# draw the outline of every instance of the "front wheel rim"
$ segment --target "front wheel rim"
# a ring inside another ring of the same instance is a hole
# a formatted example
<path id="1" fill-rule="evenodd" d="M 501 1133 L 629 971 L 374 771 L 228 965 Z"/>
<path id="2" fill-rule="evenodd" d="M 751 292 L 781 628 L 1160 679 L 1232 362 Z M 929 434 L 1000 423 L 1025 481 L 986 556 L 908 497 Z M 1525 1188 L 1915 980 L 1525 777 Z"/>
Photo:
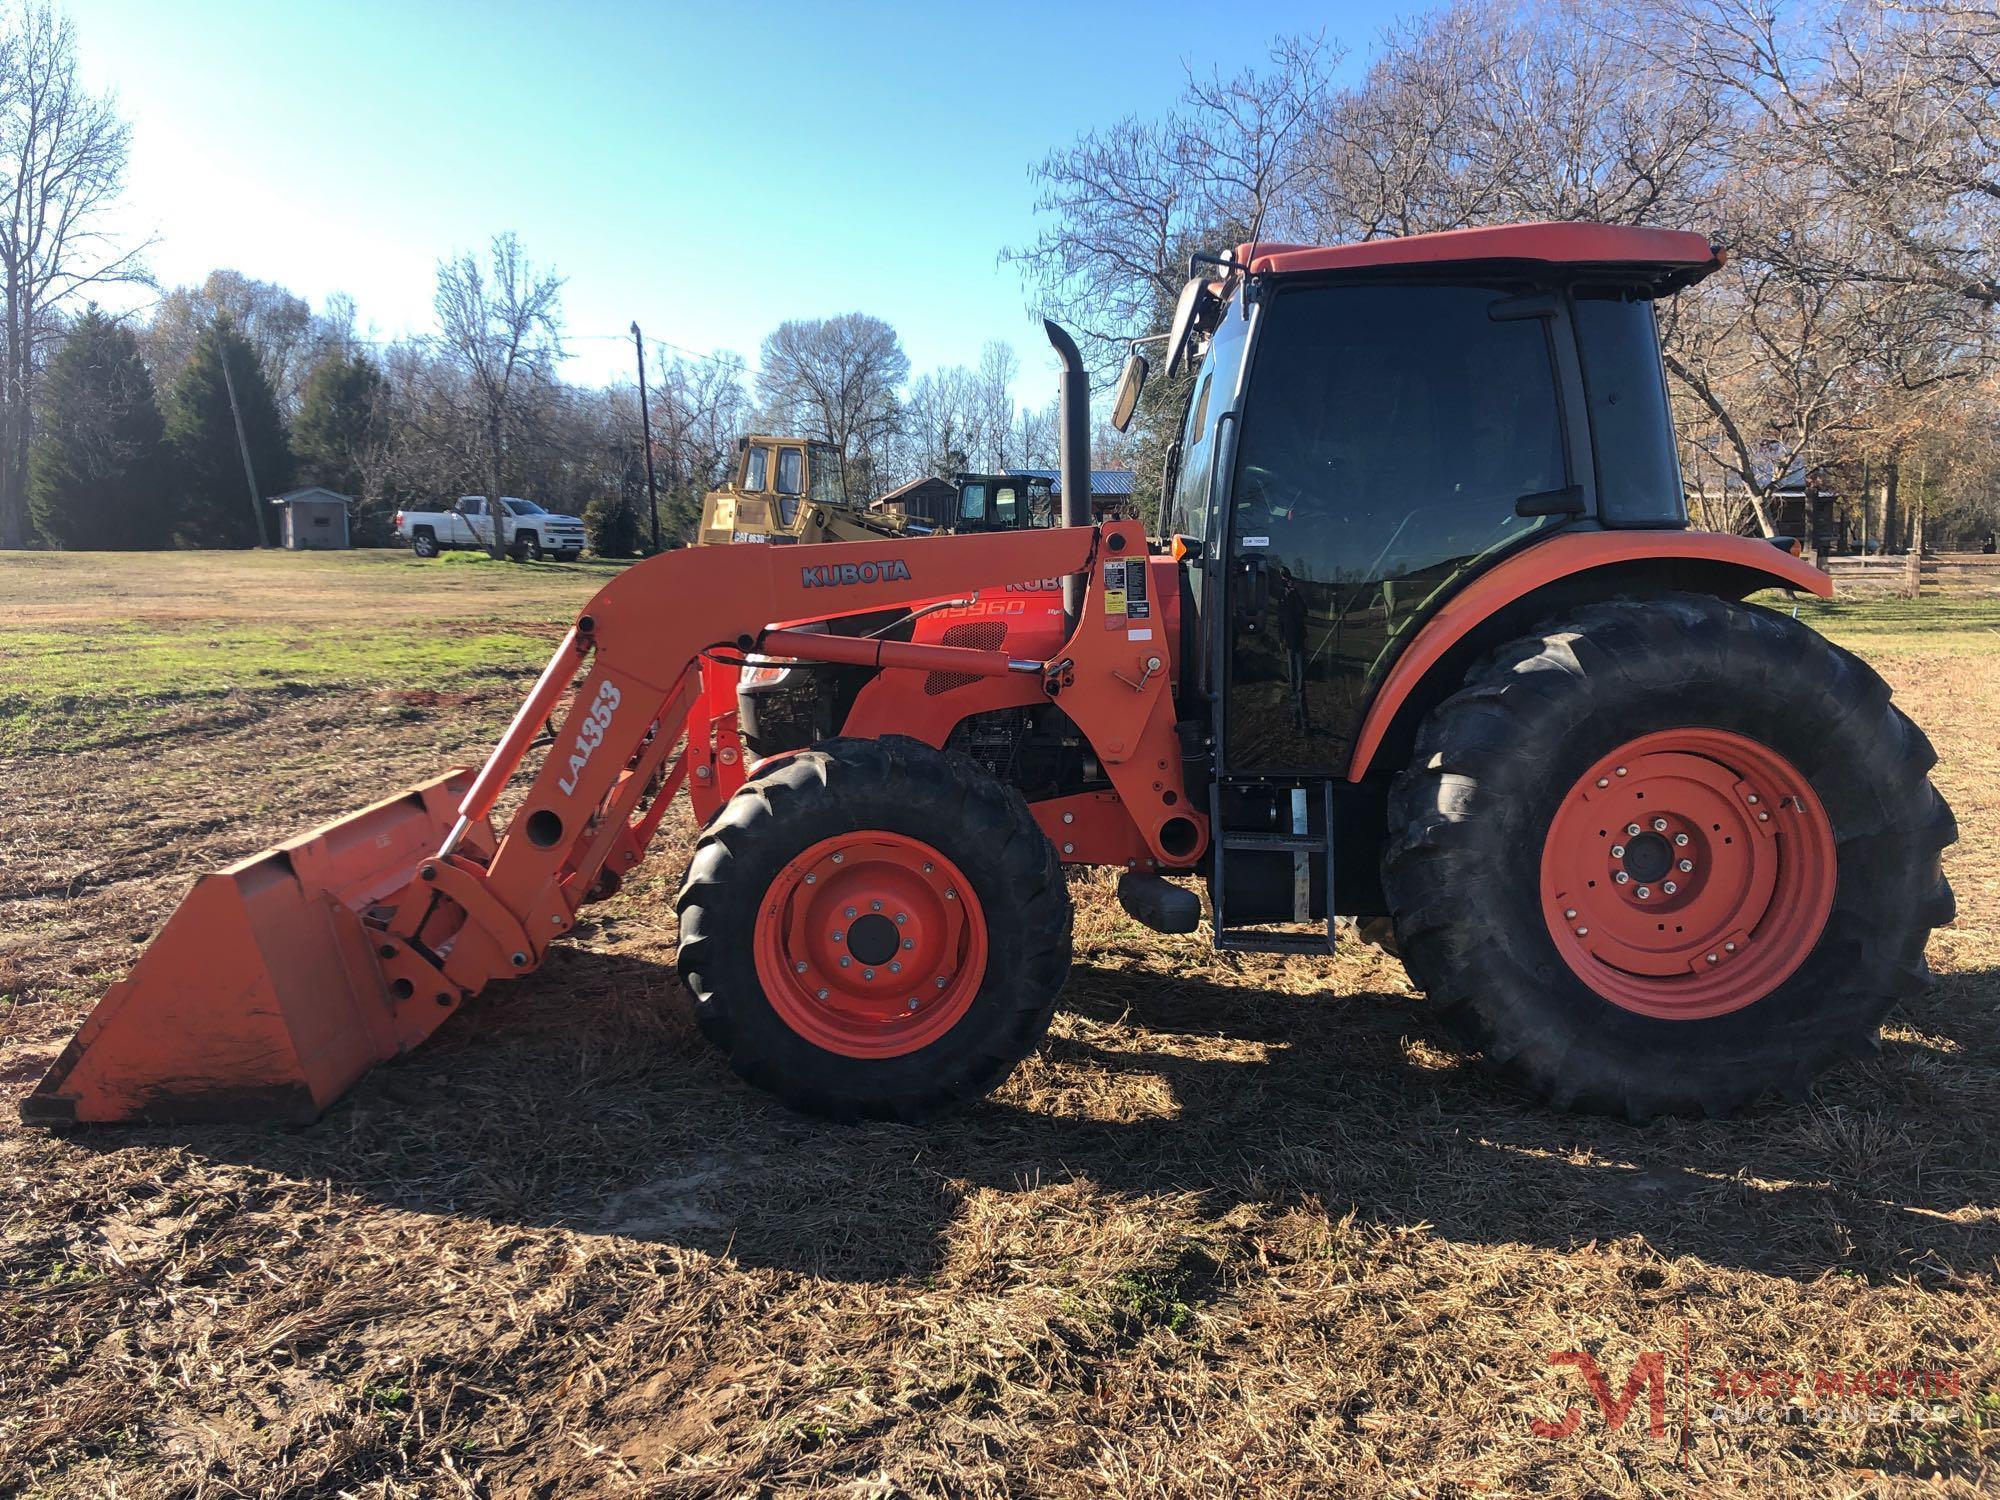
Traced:
<path id="1" fill-rule="evenodd" d="M 1831 822 L 1808 780 L 1789 760 L 1759 742 L 1729 730 L 1688 727 L 1639 736 L 1599 760 L 1570 788 L 1551 819 L 1541 861 L 1540 898 L 1550 934 L 1569 969 L 1600 997 L 1630 1012 L 1665 1020 L 1699 1020 L 1725 1015 L 1759 1002 L 1793 975 L 1816 946 L 1830 914 L 1837 880 L 1837 855 Z"/>
<path id="2" fill-rule="evenodd" d="M 755 967 L 766 998 L 786 1025 L 805 1040 L 837 1055 L 868 1060 L 902 1056 L 928 1046 L 951 1030 L 969 1010 L 984 980 L 989 947 L 983 910 L 963 872 L 928 843 L 888 831 L 866 830 L 821 840 L 790 861 L 770 884 L 758 909 L 754 950 Z"/>

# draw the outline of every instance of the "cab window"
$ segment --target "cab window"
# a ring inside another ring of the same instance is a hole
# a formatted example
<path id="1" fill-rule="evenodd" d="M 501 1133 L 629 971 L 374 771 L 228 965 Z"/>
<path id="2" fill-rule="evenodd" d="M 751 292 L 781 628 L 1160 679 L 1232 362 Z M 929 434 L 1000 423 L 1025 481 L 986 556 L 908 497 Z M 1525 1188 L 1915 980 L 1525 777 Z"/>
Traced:
<path id="1" fill-rule="evenodd" d="M 984 483 L 968 483 L 961 489 L 960 506 L 960 517 L 962 521 L 982 523 L 986 520 L 987 510 L 986 506 L 987 488 Z"/>
<path id="2" fill-rule="evenodd" d="M 994 495 L 994 520 L 997 527 L 1004 529 L 1012 529 L 1016 523 L 1016 490 L 1011 486 L 1001 486 L 996 489 Z"/>
<path id="3" fill-rule="evenodd" d="M 804 461 L 802 449 L 788 447 L 778 450 L 775 490 L 780 524 L 789 527 L 796 523 L 799 507 L 799 499 L 804 487 Z"/>
<path id="4" fill-rule="evenodd" d="M 779 495 L 797 496 L 803 493 L 804 457 L 802 451 L 796 448 L 784 448 L 779 450 L 775 489 Z"/>
<path id="5" fill-rule="evenodd" d="M 741 489 L 751 493 L 761 493 L 767 488 L 769 451 L 761 446 L 753 446 L 746 451 Z"/>

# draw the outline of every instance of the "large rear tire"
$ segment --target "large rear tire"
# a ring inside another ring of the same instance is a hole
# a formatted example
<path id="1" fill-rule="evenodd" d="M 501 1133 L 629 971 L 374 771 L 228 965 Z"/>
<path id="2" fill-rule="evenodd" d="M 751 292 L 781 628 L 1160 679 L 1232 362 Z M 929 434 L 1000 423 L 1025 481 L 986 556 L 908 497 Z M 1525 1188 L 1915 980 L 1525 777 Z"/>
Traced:
<path id="1" fill-rule="evenodd" d="M 1726 1114 L 1774 1090 L 1795 1098 L 1837 1057 L 1870 1052 L 1887 1009 L 1925 985 L 1927 934 L 1954 914 L 1939 854 L 1957 835 L 1951 812 L 1927 780 L 1936 756 L 1922 732 L 1890 703 L 1888 686 L 1862 661 L 1782 614 L 1707 596 L 1675 593 L 1590 605 L 1498 651 L 1428 717 L 1392 793 L 1384 878 L 1406 967 L 1460 1039 L 1507 1067 L 1551 1103 L 1644 1119 L 1665 1113 Z"/>
<path id="2" fill-rule="evenodd" d="M 1021 798 L 970 761 L 901 736 L 876 740 L 833 739 L 788 758 L 741 788 L 701 835 L 678 899 L 681 922 L 678 966 L 699 1027 L 739 1075 L 801 1111 L 836 1118 L 921 1119 L 988 1094 L 1041 1042 L 1070 964 L 1071 906 L 1059 860 Z"/>

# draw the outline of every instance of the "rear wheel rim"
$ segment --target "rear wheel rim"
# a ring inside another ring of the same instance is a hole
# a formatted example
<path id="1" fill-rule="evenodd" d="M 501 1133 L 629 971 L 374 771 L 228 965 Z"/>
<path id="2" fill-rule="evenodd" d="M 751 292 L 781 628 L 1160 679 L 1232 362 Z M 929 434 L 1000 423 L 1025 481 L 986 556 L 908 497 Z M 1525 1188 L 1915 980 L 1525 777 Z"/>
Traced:
<path id="1" fill-rule="evenodd" d="M 768 1002 L 791 1030 L 818 1047 L 849 1058 L 882 1059 L 918 1051 L 948 1033 L 968 1012 L 984 980 L 988 951 L 984 912 L 962 870 L 927 843 L 887 831 L 866 830 L 822 840 L 789 862 L 768 887 L 758 912 L 754 950 L 756 970 Z"/>
<path id="2" fill-rule="evenodd" d="M 1723 729 L 1688 727 L 1639 736 L 1598 761 L 1567 791 L 1550 824 L 1541 861 L 1540 896 L 1549 931 L 1568 967 L 1600 997 L 1633 1013 L 1668 1020 L 1700 1020 L 1736 1012 L 1763 999 L 1794 974 L 1816 945 L 1830 915 L 1838 875 L 1832 824 L 1807 779 L 1784 756 L 1753 739 Z"/>

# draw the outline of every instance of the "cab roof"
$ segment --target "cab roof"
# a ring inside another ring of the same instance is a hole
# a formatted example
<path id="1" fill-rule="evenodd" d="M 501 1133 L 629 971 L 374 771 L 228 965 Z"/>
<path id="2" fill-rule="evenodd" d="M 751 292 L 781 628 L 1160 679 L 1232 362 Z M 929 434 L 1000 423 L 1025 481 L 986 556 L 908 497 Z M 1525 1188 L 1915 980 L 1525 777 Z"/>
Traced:
<path id="1" fill-rule="evenodd" d="M 1327 247 L 1261 242 L 1237 246 L 1233 259 L 1254 274 L 1290 275 L 1465 263 L 1521 263 L 1632 270 L 1653 285 L 1670 290 L 1691 284 L 1722 266 L 1726 252 L 1699 233 L 1637 226 L 1578 223 L 1536 223 L 1472 228 L 1403 237 L 1392 237 Z"/>

